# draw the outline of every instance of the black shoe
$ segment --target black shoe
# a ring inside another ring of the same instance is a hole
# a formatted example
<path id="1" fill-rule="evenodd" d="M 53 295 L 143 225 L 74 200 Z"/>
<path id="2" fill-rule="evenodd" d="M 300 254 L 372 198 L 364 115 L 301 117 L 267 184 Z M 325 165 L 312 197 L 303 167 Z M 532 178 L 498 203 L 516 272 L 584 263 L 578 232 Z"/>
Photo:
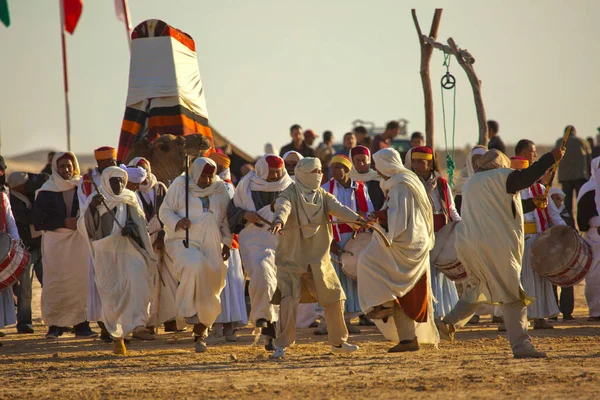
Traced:
<path id="1" fill-rule="evenodd" d="M 473 315 L 473 316 L 467 323 L 467 325 L 478 325 L 480 321 L 480 316 L 478 315 Z"/>
<path id="2" fill-rule="evenodd" d="M 572 321 L 576 319 L 570 314 L 563 314 L 563 321 Z"/>
<path id="3" fill-rule="evenodd" d="M 502 323 L 504 320 L 503 316 L 498 316 L 494 315 L 493 314 L 491 323 Z"/>
<path id="4" fill-rule="evenodd" d="M 556 316 L 554 317 L 547 318 L 550 319 L 548 320 L 558 321 L 558 317 Z"/>
<path id="5" fill-rule="evenodd" d="M 50 326 L 48 331 L 46 335 L 44 336 L 48 339 L 55 339 L 61 336 L 62 336 L 63 333 L 61 328 L 57 326 Z"/>
<path id="6" fill-rule="evenodd" d="M 266 327 L 265 327 L 261 329 L 261 334 L 272 338 L 276 338 L 276 324 L 277 323 L 273 322 L 274 323 L 268 322 Z"/>
<path id="7" fill-rule="evenodd" d="M 265 344 L 265 350 L 268 351 L 275 351 L 276 349 L 275 345 L 274 344 L 274 338 L 273 340 L 272 338 L 268 340 L 267 344 Z"/>
<path id="8" fill-rule="evenodd" d="M 100 328 L 101 328 L 100 339 L 106 343 L 112 343 L 112 338 L 110 334 L 107 330 L 103 322 L 99 321 L 97 323 Z"/>
<path id="9" fill-rule="evenodd" d="M 362 313 L 359 317 L 359 321 L 358 325 L 361 326 L 375 326 L 375 323 L 369 319 L 363 314 Z"/>
<path id="10" fill-rule="evenodd" d="M 91 330 L 90 326 L 88 321 L 84 321 L 73 328 L 76 337 L 87 338 L 94 338 L 98 336 L 97 332 Z"/>
<path id="11" fill-rule="evenodd" d="M 30 334 L 34 333 L 34 330 L 31 324 L 26 324 L 24 325 L 18 325 L 17 328 L 17 332 L 20 334 Z"/>
<path id="12" fill-rule="evenodd" d="M 592 316 L 594 317 L 590 317 L 586 320 L 591 322 L 594 321 L 600 321 L 600 316 Z"/>
<path id="13" fill-rule="evenodd" d="M 187 330 L 187 326 L 182 329 L 177 329 L 177 325 L 176 320 L 174 320 L 170 321 L 164 322 L 164 331 L 167 332 L 184 332 Z"/>
<path id="14" fill-rule="evenodd" d="M 261 318 L 256 321 L 255 327 L 260 328 L 267 328 L 267 327 L 269 323 L 266 319 L 262 318 Z"/>

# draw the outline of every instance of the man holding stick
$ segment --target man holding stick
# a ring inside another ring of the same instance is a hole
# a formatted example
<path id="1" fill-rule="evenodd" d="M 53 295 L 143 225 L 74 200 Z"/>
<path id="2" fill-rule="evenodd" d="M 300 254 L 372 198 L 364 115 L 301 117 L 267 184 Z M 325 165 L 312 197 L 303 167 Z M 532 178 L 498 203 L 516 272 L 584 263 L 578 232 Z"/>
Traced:
<path id="1" fill-rule="evenodd" d="M 180 283 L 177 290 L 176 299 L 178 317 L 184 317 L 187 323 L 194 325 L 195 348 L 196 352 L 205 352 L 207 348 L 206 344 L 207 330 L 215 321 L 221 310 L 220 295 L 225 285 L 227 272 L 225 261 L 229 259 L 232 236 L 227 223 L 226 212 L 230 199 L 224 183 L 216 174 L 217 167 L 213 160 L 202 157 L 194 161 L 187 176 L 179 176 L 169 188 L 159 213 L 160 218 L 164 225 L 166 233 L 165 243 L 167 252 L 173 259 L 173 263 L 166 262 L 172 273 Z"/>

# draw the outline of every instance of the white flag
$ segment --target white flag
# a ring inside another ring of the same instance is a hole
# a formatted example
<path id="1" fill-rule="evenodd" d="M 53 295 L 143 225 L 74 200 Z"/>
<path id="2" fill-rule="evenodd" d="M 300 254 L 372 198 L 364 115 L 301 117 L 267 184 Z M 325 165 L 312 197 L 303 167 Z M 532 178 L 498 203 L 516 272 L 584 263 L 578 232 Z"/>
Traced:
<path id="1" fill-rule="evenodd" d="M 132 30 L 131 25 L 130 21 L 131 21 L 129 13 L 129 9 L 127 5 L 127 0 L 114 0 L 115 8 L 115 10 L 117 18 L 127 24 L 127 28 L 130 32 Z"/>

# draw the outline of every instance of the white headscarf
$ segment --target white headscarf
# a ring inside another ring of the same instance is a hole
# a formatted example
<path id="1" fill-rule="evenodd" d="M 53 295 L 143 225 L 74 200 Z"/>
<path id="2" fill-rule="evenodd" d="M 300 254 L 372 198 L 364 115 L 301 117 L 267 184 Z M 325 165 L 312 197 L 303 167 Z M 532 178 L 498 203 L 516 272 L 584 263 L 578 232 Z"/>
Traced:
<path id="1" fill-rule="evenodd" d="M 125 187 L 119 195 L 115 195 L 111 187 L 110 182 L 111 178 L 124 178 L 124 185 L 126 185 L 128 181 L 128 173 L 119 167 L 112 166 L 103 170 L 101 177 L 102 177 L 101 184 L 99 188 L 100 193 L 105 197 L 105 201 L 109 209 L 112 209 L 118 205 L 124 203 L 139 208 L 139 203 L 135 193 Z M 100 214 L 106 212 L 105 208 Z M 93 196 L 89 197 L 93 199 Z"/>
<path id="2" fill-rule="evenodd" d="M 472 162 L 473 155 L 480 155 L 482 156 L 488 151 L 486 147 L 479 145 L 477 145 L 467 153 L 465 167 L 461 170 L 457 180 L 452 190 L 455 195 L 462 194 L 462 188 L 474 173 Z"/>
<path id="3" fill-rule="evenodd" d="M 240 181 L 235 192 L 233 200 L 235 206 L 251 211 L 257 211 L 251 196 L 251 191 L 272 192 L 281 192 L 293 182 L 282 165 L 283 175 L 278 181 L 270 182 L 266 180 L 269 173 L 269 167 L 266 159 L 270 156 L 281 158 L 273 154 L 266 154 L 257 161 L 254 169 L 244 176 Z"/>
<path id="4" fill-rule="evenodd" d="M 140 184 L 147 179 L 147 173 L 145 169 L 141 167 L 135 166 L 127 166 L 121 163 L 120 167 L 127 172 L 128 177 L 128 181 L 133 183 Z"/>
<path id="5" fill-rule="evenodd" d="M 560 195 L 563 200 L 563 203 L 562 203 L 560 208 L 558 208 L 558 212 L 561 213 L 565 208 L 564 202 L 564 198 L 566 197 L 565 193 L 560 189 L 555 187 L 553 187 L 549 190 L 548 195 L 550 197 L 555 194 L 556 194 Z"/>
<path id="6" fill-rule="evenodd" d="M 408 150 L 405 156 L 404 165 L 406 169 L 412 170 L 412 154 L 413 148 L 412 148 Z"/>
<path id="7" fill-rule="evenodd" d="M 371 181 L 381 181 L 381 177 L 377 173 L 376 171 L 370 168 L 368 172 L 364 173 L 359 173 L 354 166 L 354 162 L 352 154 L 352 149 L 350 152 L 350 157 L 352 164 L 352 168 L 349 174 L 351 180 L 365 183 Z M 365 147 L 368 154 L 367 155 L 369 158 L 369 162 L 371 161 L 371 157 L 370 150 L 364 146 L 359 147 Z M 360 146 L 355 146 L 358 147 Z"/>
<path id="8" fill-rule="evenodd" d="M 600 167 L 600 157 L 595 157 L 591 162 L 591 176 L 587 182 L 580 188 L 577 198 L 578 203 L 583 196 L 583 195 L 592 190 L 595 190 L 597 185 L 596 181 L 597 177 L 597 171 Z M 598 196 L 598 189 L 596 192 Z"/>
<path id="9" fill-rule="evenodd" d="M 289 155 L 293 154 L 297 155 L 298 159 L 301 160 L 304 158 L 300 153 L 292 150 L 289 151 L 285 153 L 284 154 L 282 158 L 285 161 Z"/>
<path id="10" fill-rule="evenodd" d="M 324 203 L 322 193 L 319 189 L 321 184 L 323 173 L 312 173 L 313 170 L 322 168 L 321 161 L 317 158 L 307 157 L 299 161 L 295 168 L 295 174 L 296 178 L 295 189 L 299 199 L 299 210 L 297 211 L 300 224 L 304 225 L 312 223 L 317 215 L 322 212 Z M 301 228 L 303 238 L 309 238 L 313 236 L 318 232 L 319 226 L 314 227 L 307 227 Z"/>
<path id="11" fill-rule="evenodd" d="M 428 221 L 427 230 L 431 239 L 433 240 L 433 219 L 432 206 L 429 200 L 423 184 L 414 172 L 404 167 L 400 154 L 395 149 L 389 148 L 378 150 L 373 156 L 377 170 L 390 179 L 382 180 L 380 184 L 383 191 L 387 193 L 395 186 L 399 184 L 405 184 L 411 191 L 419 207 L 418 208 L 423 214 L 424 220 Z"/>
<path id="12" fill-rule="evenodd" d="M 67 191 L 78 187 L 81 179 L 78 161 L 73 152 L 59 152 L 54 155 L 52 162 L 52 173 L 49 180 L 45 182 L 41 188 L 36 191 L 36 196 L 40 191 L 61 192 Z M 58 172 L 58 160 L 66 155 L 70 156 L 74 169 L 72 178 L 68 180 L 63 179 Z"/>
<path id="13" fill-rule="evenodd" d="M 145 181 L 140 184 L 139 190 L 142 192 L 147 193 L 154 188 L 158 181 L 155 175 L 151 171 L 151 164 L 146 158 L 142 157 L 134 157 L 128 164 L 128 166 L 135 167 L 140 167 L 142 163 L 147 166 L 147 176 Z"/>

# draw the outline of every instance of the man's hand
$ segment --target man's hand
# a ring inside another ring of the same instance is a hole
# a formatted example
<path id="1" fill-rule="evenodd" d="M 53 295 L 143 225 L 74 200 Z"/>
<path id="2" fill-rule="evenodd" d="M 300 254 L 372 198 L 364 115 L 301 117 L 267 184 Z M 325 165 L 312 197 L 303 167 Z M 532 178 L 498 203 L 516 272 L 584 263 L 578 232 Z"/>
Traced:
<path id="1" fill-rule="evenodd" d="M 547 196 L 543 195 L 537 195 L 533 198 L 533 202 L 537 209 L 543 209 L 547 208 L 548 204 L 548 200 Z"/>
<path id="2" fill-rule="evenodd" d="M 65 228 L 72 230 L 77 230 L 77 220 L 79 220 L 75 217 L 71 217 L 69 218 L 65 218 Z"/>
<path id="3" fill-rule="evenodd" d="M 223 261 L 227 261 L 230 257 L 230 249 L 227 245 L 223 245 L 222 250 L 222 255 Z"/>
<path id="4" fill-rule="evenodd" d="M 127 225 L 121 230 L 122 236 L 130 237 L 134 237 L 134 233 L 133 228 L 129 225 Z"/>
<path id="5" fill-rule="evenodd" d="M 154 242 L 153 245 L 155 252 L 161 252 L 165 247 L 164 238 L 159 236 Z"/>
<path id="6" fill-rule="evenodd" d="M 278 233 L 283 235 L 282 228 L 283 230 L 283 226 L 282 222 L 278 221 L 275 221 L 268 230 L 272 235 L 274 235 Z"/>
<path id="7" fill-rule="evenodd" d="M 330 245 L 330 252 L 338 256 L 341 256 L 342 254 L 342 250 L 339 246 L 337 242 L 333 241 L 332 241 Z"/>
<path id="8" fill-rule="evenodd" d="M 93 210 L 97 209 L 97 208 L 101 203 L 102 205 L 102 201 L 105 200 L 104 196 L 100 194 L 96 194 L 91 201 L 89 205 L 89 207 Z"/>
<path id="9" fill-rule="evenodd" d="M 555 147 L 551 152 L 556 162 L 560 161 L 563 157 L 565 153 L 565 149 L 561 147 Z"/>
<path id="10" fill-rule="evenodd" d="M 190 220 L 187 218 L 183 218 L 179 220 L 176 225 L 175 230 L 176 231 L 183 229 L 189 229 L 191 226 L 192 225 Z"/>

